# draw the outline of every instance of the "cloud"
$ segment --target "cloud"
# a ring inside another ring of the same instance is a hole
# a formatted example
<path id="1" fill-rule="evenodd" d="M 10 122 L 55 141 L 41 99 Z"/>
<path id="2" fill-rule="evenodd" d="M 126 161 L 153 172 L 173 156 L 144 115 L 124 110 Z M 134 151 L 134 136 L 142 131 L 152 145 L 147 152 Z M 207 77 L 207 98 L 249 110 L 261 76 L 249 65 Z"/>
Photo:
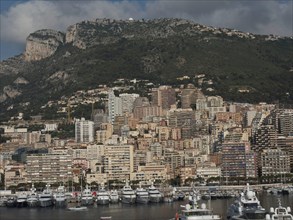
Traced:
<path id="1" fill-rule="evenodd" d="M 65 31 L 69 25 L 85 20 L 89 20 L 97 18 L 103 18 L 105 17 L 117 19 L 127 19 L 130 15 L 137 16 L 143 12 L 139 12 L 140 6 L 136 3 L 124 1 L 122 2 L 98 1 L 28 1 L 30 2 L 21 3 L 12 7 L 6 12 L 1 15 L 1 41 L 14 42 L 24 42 L 27 36 L 34 31 L 41 29 L 47 29 L 47 28 Z"/>
<path id="2" fill-rule="evenodd" d="M 205 25 L 219 27 L 225 27 L 237 29 L 241 31 L 262 34 L 274 34 L 284 36 L 292 36 L 292 12 L 293 4 L 291 0 L 260 0 L 256 1 L 246 0 L 201 0 L 193 1 L 189 0 L 173 1 L 169 0 L 153 1 L 125 1 L 113 1 L 85 0 L 81 1 L 75 0 L 57 0 L 53 1 L 32 0 L 15 4 L 6 11 L 1 11 L 0 19 L 1 25 L 1 44 L 15 43 L 24 44 L 26 37 L 31 33 L 37 30 L 48 28 L 65 31 L 69 25 L 85 20 L 90 20 L 100 18 L 126 19 L 132 17 L 136 19 L 145 18 L 149 19 L 166 17 L 170 18 L 173 17 L 189 19 Z"/>
<path id="3" fill-rule="evenodd" d="M 198 1 L 178 1 L 158 1 L 160 2 L 152 1 L 148 2 L 146 9 L 147 10 L 146 14 L 151 17 L 179 17 L 194 20 L 195 22 L 210 26 L 234 28 L 246 32 L 250 32 L 258 34 L 272 34 L 284 36 L 292 36 L 292 16 L 293 4 L 290 0 L 281 2 L 272 0 L 260 0 L 256 1 L 244 0 L 236 0 L 232 1 L 228 0 L 210 0 L 208 1 L 200 0 Z"/>

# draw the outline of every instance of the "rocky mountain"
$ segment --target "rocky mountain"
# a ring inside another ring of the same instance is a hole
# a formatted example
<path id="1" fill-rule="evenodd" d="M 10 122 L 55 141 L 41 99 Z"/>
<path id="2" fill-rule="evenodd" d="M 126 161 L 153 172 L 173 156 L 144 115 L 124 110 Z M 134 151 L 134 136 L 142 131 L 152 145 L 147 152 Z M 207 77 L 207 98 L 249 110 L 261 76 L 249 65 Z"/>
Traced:
<path id="1" fill-rule="evenodd" d="M 263 101 L 271 102 L 277 100 L 281 102 L 293 102 L 293 70 L 292 66 L 293 54 L 293 39 L 288 37 L 281 37 L 270 35 L 258 35 L 225 28 L 215 28 L 202 25 L 182 19 L 126 20 L 97 19 L 93 21 L 85 21 L 69 26 L 66 33 L 53 30 L 40 30 L 30 34 L 27 38 L 26 48 L 23 54 L 0 62 L 0 115 L 10 115 L 21 110 L 30 109 L 34 113 L 38 113 L 40 106 L 50 100 L 57 99 L 63 95 L 70 94 L 79 89 L 93 88 L 102 83 L 108 84 L 118 78 L 129 78 L 148 79 L 157 84 L 178 84 L 182 83 L 177 77 L 189 76 L 191 82 L 202 88 L 206 93 L 221 95 L 227 100 L 258 102 Z M 193 77 L 199 74 L 205 74 L 205 78 L 199 81 Z"/>
<path id="2" fill-rule="evenodd" d="M 65 34 L 54 30 L 39 30 L 29 35 L 26 41 L 26 49 L 24 55 L 26 56 L 24 57 L 25 61 L 34 61 L 43 59 L 50 56 L 55 53 L 58 48 L 59 47 L 65 43 Z"/>

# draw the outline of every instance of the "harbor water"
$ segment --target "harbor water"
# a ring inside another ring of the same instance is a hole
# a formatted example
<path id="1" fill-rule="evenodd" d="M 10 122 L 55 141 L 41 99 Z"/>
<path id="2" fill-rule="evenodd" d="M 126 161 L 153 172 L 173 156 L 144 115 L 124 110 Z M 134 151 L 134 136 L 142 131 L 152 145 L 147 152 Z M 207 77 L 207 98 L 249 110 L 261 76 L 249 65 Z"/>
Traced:
<path id="1" fill-rule="evenodd" d="M 25 220 L 87 220 L 100 220 L 101 217 L 111 216 L 113 220 L 166 220 L 174 218 L 175 214 L 183 208 L 179 207 L 188 203 L 187 199 L 183 201 L 178 201 L 171 203 L 147 204 L 137 204 L 129 205 L 118 203 L 120 204 L 111 204 L 103 206 L 98 206 L 96 205 L 89 207 L 87 211 L 70 211 L 66 209 L 58 208 L 16 208 L 0 207 L 0 220 L 16 220 L 20 219 Z M 278 198 L 280 198 L 282 205 L 286 207 L 289 206 L 293 209 L 293 194 L 287 195 L 273 195 L 263 192 L 258 194 L 258 197 L 263 207 L 268 211 L 270 207 L 278 207 Z M 212 209 L 215 214 L 220 214 L 226 220 L 226 212 L 228 207 L 236 198 L 231 198 L 229 199 L 203 200 L 199 203 L 204 202 Z"/>

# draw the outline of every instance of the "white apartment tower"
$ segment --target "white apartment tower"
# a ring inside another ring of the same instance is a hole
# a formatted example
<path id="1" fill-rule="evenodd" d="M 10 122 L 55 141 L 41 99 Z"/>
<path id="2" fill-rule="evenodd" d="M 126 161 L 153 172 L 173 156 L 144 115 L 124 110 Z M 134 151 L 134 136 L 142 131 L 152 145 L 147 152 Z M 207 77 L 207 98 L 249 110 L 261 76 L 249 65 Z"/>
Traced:
<path id="1" fill-rule="evenodd" d="M 76 119 L 75 124 L 75 141 L 78 143 L 86 143 L 93 142 L 94 140 L 94 123 L 93 121 L 85 120 L 85 118 L 80 118 L 82 119 Z"/>
<path id="2" fill-rule="evenodd" d="M 122 99 L 118 97 L 116 97 L 113 91 L 114 90 L 110 90 L 108 94 L 108 109 L 109 119 L 109 123 L 113 124 L 114 120 L 115 120 L 115 116 L 122 116 Z"/>

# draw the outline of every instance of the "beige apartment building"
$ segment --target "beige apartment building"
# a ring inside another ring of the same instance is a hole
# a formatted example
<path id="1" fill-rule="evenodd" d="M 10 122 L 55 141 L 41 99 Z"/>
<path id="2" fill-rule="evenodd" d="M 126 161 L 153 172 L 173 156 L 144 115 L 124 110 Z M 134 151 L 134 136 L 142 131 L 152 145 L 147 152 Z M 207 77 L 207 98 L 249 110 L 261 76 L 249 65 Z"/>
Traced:
<path id="1" fill-rule="evenodd" d="M 27 174 L 27 182 L 39 182 L 54 183 L 67 181 L 67 179 L 72 177 L 72 156 L 65 154 L 64 155 L 58 154 L 45 154 L 39 155 L 27 155 L 27 164 L 26 168 Z"/>
<path id="2" fill-rule="evenodd" d="M 121 144 L 113 145 L 105 145 L 104 154 L 103 159 L 104 171 L 108 176 L 108 180 L 122 180 L 129 179 L 130 175 L 133 171 L 134 165 L 133 154 L 134 156 L 134 147 L 133 145 Z"/>
<path id="3" fill-rule="evenodd" d="M 167 175 L 167 169 L 165 165 L 160 165 L 153 164 L 149 165 L 143 166 L 138 166 L 138 168 L 137 172 L 134 172 L 130 174 L 130 180 L 133 181 L 152 181 L 159 180 L 163 182 L 165 180 L 170 179 Z"/>

